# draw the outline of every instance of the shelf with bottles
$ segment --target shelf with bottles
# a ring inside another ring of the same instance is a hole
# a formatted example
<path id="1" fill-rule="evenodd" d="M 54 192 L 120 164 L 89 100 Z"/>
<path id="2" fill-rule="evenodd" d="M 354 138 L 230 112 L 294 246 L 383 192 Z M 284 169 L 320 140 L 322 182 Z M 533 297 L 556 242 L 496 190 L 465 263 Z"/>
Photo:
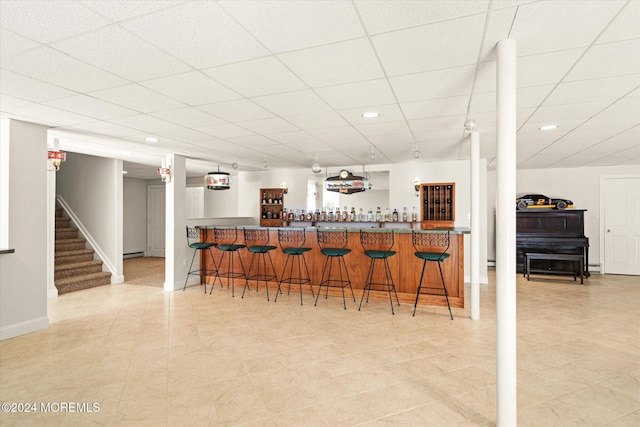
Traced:
<path id="1" fill-rule="evenodd" d="M 455 183 L 428 183 L 421 185 L 420 189 L 421 211 L 421 216 L 422 228 L 450 227 L 454 226 L 455 218 Z"/>
<path id="2" fill-rule="evenodd" d="M 392 210 L 387 209 L 383 210 L 379 208 L 375 212 L 371 208 L 365 213 L 364 209 L 360 208 L 356 211 L 355 207 L 348 209 L 345 205 L 342 209 L 338 208 L 325 208 L 321 210 L 309 211 L 302 209 L 292 209 L 287 212 L 283 219 L 285 225 L 299 225 L 303 223 L 310 226 L 337 226 L 337 225 L 361 228 L 366 228 L 370 227 L 379 228 L 420 228 L 413 225 L 420 224 L 416 207 L 410 212 L 406 207 L 400 210 L 396 208 Z"/>
<path id="3" fill-rule="evenodd" d="M 261 188 L 260 191 L 260 226 L 281 226 L 282 224 L 285 210 L 284 205 L 284 198 L 285 194 L 283 189 L 277 188 Z"/>

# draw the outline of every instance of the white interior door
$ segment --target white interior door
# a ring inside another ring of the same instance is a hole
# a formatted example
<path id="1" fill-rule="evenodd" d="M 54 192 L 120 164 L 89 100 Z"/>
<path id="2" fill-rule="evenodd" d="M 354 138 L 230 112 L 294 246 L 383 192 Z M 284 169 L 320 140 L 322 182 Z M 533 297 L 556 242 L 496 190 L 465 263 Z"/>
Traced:
<path id="1" fill-rule="evenodd" d="M 627 177 L 615 178 L 603 178 L 602 193 L 604 203 L 603 207 L 604 255 L 604 273 L 611 274 L 640 275 L 640 177 Z"/>
<path id="2" fill-rule="evenodd" d="M 148 210 L 147 254 L 148 256 L 161 257 L 165 257 L 165 186 L 148 186 Z"/>
<path id="3" fill-rule="evenodd" d="M 204 217 L 204 187 L 187 187 L 186 190 L 187 203 L 186 208 L 187 206 L 186 218 L 200 218 Z"/>

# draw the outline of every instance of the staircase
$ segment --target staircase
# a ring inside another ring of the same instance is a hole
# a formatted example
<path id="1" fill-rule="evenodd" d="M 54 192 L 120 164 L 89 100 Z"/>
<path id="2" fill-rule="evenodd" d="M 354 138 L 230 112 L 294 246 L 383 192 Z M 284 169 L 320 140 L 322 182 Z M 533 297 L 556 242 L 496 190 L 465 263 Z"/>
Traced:
<path id="1" fill-rule="evenodd" d="M 65 216 L 63 209 L 57 206 L 55 221 L 55 253 L 54 282 L 59 294 L 62 294 L 103 285 L 111 284 L 111 273 L 102 271 L 102 261 L 94 260 L 94 249 L 86 249 L 86 239 L 78 237 L 78 229 L 71 226 L 69 217 Z"/>

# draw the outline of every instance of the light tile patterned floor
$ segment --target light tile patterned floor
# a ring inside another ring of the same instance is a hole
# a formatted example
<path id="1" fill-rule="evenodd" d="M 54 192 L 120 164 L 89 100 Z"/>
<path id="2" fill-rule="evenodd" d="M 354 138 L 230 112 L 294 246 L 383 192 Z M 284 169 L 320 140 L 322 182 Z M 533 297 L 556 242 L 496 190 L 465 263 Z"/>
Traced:
<path id="1" fill-rule="evenodd" d="M 403 304 L 392 317 L 387 301 L 372 301 L 360 313 L 352 302 L 345 312 L 340 298 L 331 298 L 314 308 L 310 294 L 300 307 L 298 294 L 280 296 L 277 303 L 267 302 L 264 289 L 233 298 L 229 289 L 217 287 L 211 296 L 195 285 L 184 292 L 166 292 L 154 287 L 126 285 L 105 286 L 65 295 L 49 302 L 49 329 L 0 342 L 0 401 L 5 402 L 98 402 L 101 411 L 92 413 L 0 413 L 0 425 L 85 425 L 180 426 L 184 425 L 313 426 L 454 426 L 495 425 L 495 279 L 491 271 L 490 285 L 481 288 L 481 321 L 470 321 L 468 309 L 454 309 L 454 321 L 449 320 L 446 308 L 419 307 L 416 317 L 411 317 L 411 305 Z M 520 426 L 640 426 L 640 281 L 638 277 L 594 275 L 582 286 L 567 278 L 548 276 L 529 282 L 518 277 L 518 417 Z"/>

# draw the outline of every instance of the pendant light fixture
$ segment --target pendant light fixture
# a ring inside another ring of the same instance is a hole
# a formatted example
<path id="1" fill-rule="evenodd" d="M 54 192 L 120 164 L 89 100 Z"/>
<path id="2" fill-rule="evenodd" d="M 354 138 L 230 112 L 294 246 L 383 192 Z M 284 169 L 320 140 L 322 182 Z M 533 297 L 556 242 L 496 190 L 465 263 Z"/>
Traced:
<path id="1" fill-rule="evenodd" d="M 226 190 L 230 189 L 230 174 L 226 172 L 220 172 L 220 168 L 218 164 L 218 172 L 209 172 L 204 178 L 204 183 L 207 189 L 216 190 Z"/>
<path id="2" fill-rule="evenodd" d="M 321 173 L 322 170 L 320 165 L 318 161 L 318 155 L 316 151 L 315 156 L 315 161 L 312 166 L 312 172 L 315 174 Z"/>

